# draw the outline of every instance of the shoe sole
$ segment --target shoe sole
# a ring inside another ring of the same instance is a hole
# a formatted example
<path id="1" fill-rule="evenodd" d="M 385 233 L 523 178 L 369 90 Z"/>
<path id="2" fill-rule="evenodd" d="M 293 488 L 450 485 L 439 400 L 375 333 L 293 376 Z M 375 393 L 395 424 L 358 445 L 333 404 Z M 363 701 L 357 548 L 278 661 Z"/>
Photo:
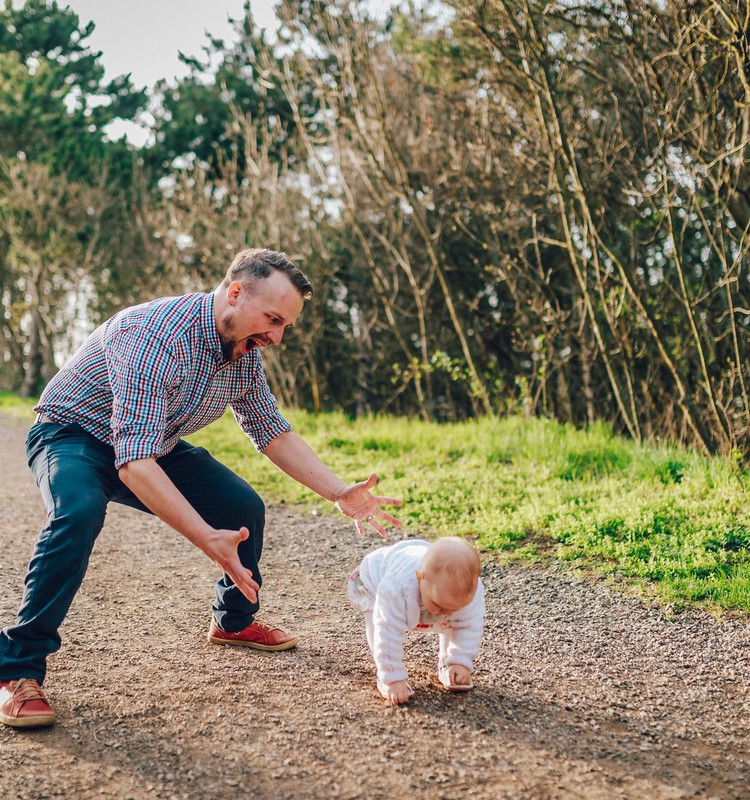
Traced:
<path id="1" fill-rule="evenodd" d="M 210 633 L 207 638 L 210 643 L 233 646 L 245 647 L 265 651 L 279 651 L 291 649 L 296 647 L 298 643 L 297 638 L 284 643 L 276 645 L 266 645 L 239 640 L 230 640 L 212 636 Z"/>
<path id="2" fill-rule="evenodd" d="M 24 728 L 47 727 L 54 725 L 55 721 L 55 716 L 49 716 L 23 717 L 18 718 L 14 717 L 9 717 L 0 713 L 0 722 L 9 727 L 16 728 Z"/>

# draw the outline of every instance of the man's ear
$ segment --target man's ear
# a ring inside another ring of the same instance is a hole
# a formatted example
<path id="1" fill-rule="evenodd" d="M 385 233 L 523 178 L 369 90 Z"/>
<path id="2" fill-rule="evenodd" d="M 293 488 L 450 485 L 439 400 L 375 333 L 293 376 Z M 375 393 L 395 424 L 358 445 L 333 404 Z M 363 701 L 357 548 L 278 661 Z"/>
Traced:
<path id="1" fill-rule="evenodd" d="M 233 281 L 227 289 L 227 301 L 230 306 L 234 306 L 237 303 L 242 291 L 242 285 L 237 281 Z"/>

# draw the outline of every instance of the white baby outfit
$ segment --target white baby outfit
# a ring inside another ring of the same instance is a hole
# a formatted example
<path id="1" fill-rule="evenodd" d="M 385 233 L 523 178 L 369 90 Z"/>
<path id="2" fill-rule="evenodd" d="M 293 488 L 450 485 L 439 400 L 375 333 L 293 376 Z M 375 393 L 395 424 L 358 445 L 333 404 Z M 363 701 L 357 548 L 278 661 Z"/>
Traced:
<path id="1" fill-rule="evenodd" d="M 462 665 L 471 671 L 482 640 L 484 621 L 484 588 L 480 577 L 475 594 L 470 604 L 456 612 L 446 616 L 431 613 L 422 607 L 419 582 L 416 573 L 421 567 L 429 542 L 415 539 L 402 541 L 390 546 L 380 548 L 366 555 L 358 568 L 349 576 L 348 595 L 353 605 L 364 613 L 368 643 L 376 665 L 378 682 L 380 686 L 407 679 L 407 672 L 404 665 L 404 638 L 407 630 L 422 629 L 435 632 L 439 637 L 439 654 L 438 669 L 441 681 L 448 686 L 448 665 Z"/>

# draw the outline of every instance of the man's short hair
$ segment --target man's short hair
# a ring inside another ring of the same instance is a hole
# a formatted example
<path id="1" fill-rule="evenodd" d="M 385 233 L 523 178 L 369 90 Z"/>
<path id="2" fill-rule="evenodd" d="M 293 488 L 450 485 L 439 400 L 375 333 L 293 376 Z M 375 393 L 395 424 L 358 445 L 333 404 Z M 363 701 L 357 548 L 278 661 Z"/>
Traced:
<path id="1" fill-rule="evenodd" d="M 247 286 L 251 286 L 258 280 L 269 277 L 273 271 L 283 272 L 288 276 L 293 285 L 305 300 L 310 299 L 314 292 L 311 282 L 284 253 L 261 248 L 241 250 L 234 258 L 228 270 L 223 282 L 226 287 L 235 280 Z"/>

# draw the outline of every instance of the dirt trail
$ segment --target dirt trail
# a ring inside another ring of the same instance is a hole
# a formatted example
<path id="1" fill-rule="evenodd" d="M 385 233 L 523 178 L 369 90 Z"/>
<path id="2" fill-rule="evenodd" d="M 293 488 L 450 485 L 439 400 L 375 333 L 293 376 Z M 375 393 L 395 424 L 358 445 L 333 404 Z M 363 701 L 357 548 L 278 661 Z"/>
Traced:
<path id="1" fill-rule="evenodd" d="M 739 619 L 718 622 L 700 613 L 683 613 L 671 621 L 659 610 L 612 592 L 604 583 L 581 582 L 562 572 L 484 566 L 488 611 L 486 635 L 471 694 L 455 696 L 444 694 L 435 678 L 436 640 L 413 634 L 407 642 L 407 665 L 416 694 L 408 708 L 388 709 L 376 693 L 361 621 L 345 598 L 345 576 L 378 537 L 360 540 L 347 521 L 304 510 L 269 509 L 265 555 L 264 616 L 298 633 L 302 645 L 295 651 L 271 654 L 213 646 L 205 640 L 215 570 L 205 557 L 157 519 L 112 505 L 84 585 L 62 630 L 64 648 L 51 659 L 46 688 L 59 717 L 55 729 L 22 733 L 0 727 L 0 799 L 111 798 L 274 799 L 482 798 L 488 800 L 750 798 L 750 624 Z M 0 529 L 0 625 L 15 615 L 26 565 L 44 510 L 23 456 L 24 424 L 0 415 L 0 501 L 4 523 Z"/>

